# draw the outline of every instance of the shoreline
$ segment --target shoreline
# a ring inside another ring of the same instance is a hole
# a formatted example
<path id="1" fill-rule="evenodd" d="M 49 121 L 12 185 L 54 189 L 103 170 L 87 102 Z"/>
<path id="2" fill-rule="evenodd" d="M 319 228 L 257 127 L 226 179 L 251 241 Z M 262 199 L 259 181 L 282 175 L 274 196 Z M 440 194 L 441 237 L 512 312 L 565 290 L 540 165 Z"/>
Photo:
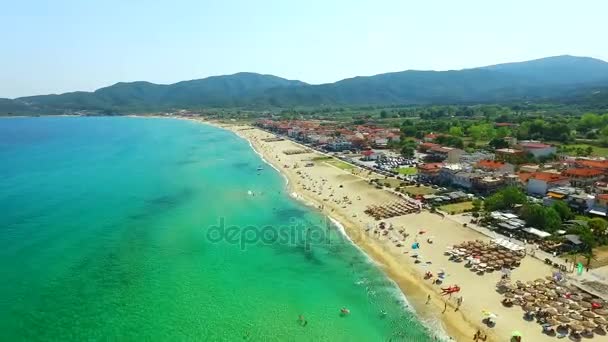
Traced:
<path id="1" fill-rule="evenodd" d="M 257 155 L 286 179 L 286 188 L 291 196 L 318 211 L 325 216 L 340 223 L 338 227 L 354 247 L 358 249 L 385 274 L 388 279 L 396 284 L 407 306 L 403 310 L 411 310 L 427 330 L 430 336 L 445 341 L 469 341 L 476 331 L 482 331 L 487 337 L 486 341 L 510 341 L 513 331 L 520 331 L 526 339 L 541 342 L 556 341 L 553 337 L 543 334 L 539 326 L 523 320 L 521 309 L 504 307 L 500 302 L 503 297 L 494 289 L 500 278 L 500 272 L 479 276 L 472 273 L 461 264 L 451 262 L 444 254 L 445 248 L 464 241 L 479 240 L 489 242 L 491 238 L 473 229 L 466 227 L 452 218 L 446 219 L 427 211 L 381 220 L 411 233 L 403 238 L 391 230 L 386 237 L 365 232 L 379 223 L 363 212 L 368 205 L 387 203 L 399 198 L 393 193 L 370 185 L 357 168 L 353 170 L 345 170 L 320 160 L 316 161 L 311 158 L 325 155 L 313 150 L 303 154 L 287 155 L 284 151 L 307 148 L 290 140 L 267 142 L 262 139 L 276 136 L 247 124 L 237 123 L 224 123 L 189 117 L 171 117 L 175 119 L 188 120 L 226 130 L 247 141 Z M 538 259 L 527 257 L 511 274 L 512 280 L 529 281 L 552 274 L 552 269 Z M 456 304 L 457 295 L 452 298 L 442 296 L 441 288 L 455 284 L 461 286 L 460 298 L 465 300 L 461 307 Z M 440 287 L 423 278 L 425 272 L 438 270 L 445 270 L 447 278 Z M 499 323 L 490 328 L 482 324 L 483 311 L 491 311 L 497 315 Z M 415 262 L 410 255 L 408 245 L 413 241 L 420 242 L 421 248 L 412 253 L 419 254 L 426 263 Z M 358 200 L 350 200 L 347 206 L 333 204 L 339 196 L 333 197 L 335 192 L 351 197 L 356 195 Z M 329 198 L 326 191 L 318 185 L 327 183 L 332 192 Z M 314 167 L 300 167 L 302 162 L 314 161 Z M 134 116 L 146 118 L 168 118 L 159 116 Z M 433 238 L 433 243 L 422 241 L 428 236 Z M 396 245 L 396 237 L 402 240 L 403 245 Z M 423 229 L 426 235 L 417 240 Z M 417 233 L 411 231 L 414 226 Z"/>
<path id="2" fill-rule="evenodd" d="M 466 320 L 460 324 L 453 319 L 453 315 L 449 314 L 443 320 L 432 314 L 439 311 L 443 302 L 439 296 L 433 296 L 432 303 L 436 308 L 430 308 L 422 302 L 426 300 L 425 290 L 416 280 L 414 274 L 410 277 L 394 272 L 391 268 L 399 268 L 395 266 L 391 267 L 392 261 L 380 250 L 375 248 L 368 243 L 355 242 L 349 232 L 352 234 L 356 229 L 353 223 L 336 217 L 326 210 L 320 209 L 321 203 L 316 199 L 306 195 L 293 186 L 295 182 L 291 181 L 288 173 L 281 170 L 279 165 L 274 164 L 257 148 L 252 140 L 241 134 L 232 127 L 212 122 L 186 118 L 181 119 L 198 122 L 229 131 L 247 142 L 255 153 L 259 155 L 262 160 L 283 176 L 286 182 L 286 187 L 291 196 L 305 205 L 311 207 L 330 219 L 344 237 L 372 263 L 381 270 L 390 281 L 394 283 L 406 305 L 403 309 L 412 311 L 419 320 L 428 330 L 432 337 L 446 341 L 455 340 L 459 341 L 467 339 L 474 334 L 477 328 Z M 433 329 L 439 329 L 440 331 L 433 333 Z"/>

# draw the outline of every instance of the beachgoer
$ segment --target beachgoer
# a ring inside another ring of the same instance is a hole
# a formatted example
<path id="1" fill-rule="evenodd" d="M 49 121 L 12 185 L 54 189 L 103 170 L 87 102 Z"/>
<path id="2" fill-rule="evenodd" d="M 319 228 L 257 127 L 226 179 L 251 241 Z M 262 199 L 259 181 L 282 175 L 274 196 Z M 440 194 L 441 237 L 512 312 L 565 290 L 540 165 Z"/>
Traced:
<path id="1" fill-rule="evenodd" d="M 430 293 L 427 297 L 426 305 L 427 304 L 429 304 L 431 300 L 431 296 Z"/>
<path id="2" fill-rule="evenodd" d="M 480 330 L 477 330 L 473 337 L 474 342 L 475 341 L 478 341 L 480 337 L 481 333 Z"/>

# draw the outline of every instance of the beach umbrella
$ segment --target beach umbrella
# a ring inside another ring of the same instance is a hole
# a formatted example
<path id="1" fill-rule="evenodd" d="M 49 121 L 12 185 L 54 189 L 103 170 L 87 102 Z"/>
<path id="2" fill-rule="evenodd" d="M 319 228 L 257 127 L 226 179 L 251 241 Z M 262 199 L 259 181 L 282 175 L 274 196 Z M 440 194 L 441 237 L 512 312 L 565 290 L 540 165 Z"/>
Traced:
<path id="1" fill-rule="evenodd" d="M 596 316 L 593 312 L 589 311 L 584 311 L 580 314 L 583 316 L 587 318 L 591 318 L 592 319 L 596 317 Z"/>
<path id="2" fill-rule="evenodd" d="M 545 287 L 551 289 L 555 289 L 557 287 L 556 284 L 552 283 L 549 283 L 545 284 Z"/>
<path id="3" fill-rule="evenodd" d="M 604 316 L 608 316 L 608 310 L 602 309 L 598 309 L 594 311 L 597 315 Z"/>
<path id="4" fill-rule="evenodd" d="M 591 329 L 593 329 L 597 328 L 597 324 L 594 323 L 590 321 L 585 321 L 581 323 L 584 327 Z"/>
<path id="5" fill-rule="evenodd" d="M 527 288 L 524 290 L 529 293 L 534 294 L 538 292 L 537 290 L 531 287 Z"/>
<path id="6" fill-rule="evenodd" d="M 555 279 L 551 276 L 546 276 L 545 279 L 551 281 L 553 281 Z"/>
<path id="7" fill-rule="evenodd" d="M 539 278 L 538 277 L 537 279 L 533 281 L 536 283 L 544 283 L 543 279 Z"/>
<path id="8" fill-rule="evenodd" d="M 578 321 L 583 321 L 584 319 L 580 314 L 576 313 L 572 313 L 568 316 L 572 319 Z"/>
<path id="9" fill-rule="evenodd" d="M 582 301 L 583 299 L 584 298 L 579 295 L 575 294 L 574 294 L 570 296 L 570 299 L 574 301 Z"/>
<path id="10" fill-rule="evenodd" d="M 571 311 L 567 308 L 562 306 L 558 307 L 555 309 L 561 314 L 566 314 L 570 312 Z"/>
<path id="11" fill-rule="evenodd" d="M 570 309 L 575 310 L 581 310 L 581 307 L 576 303 L 570 303 L 569 306 Z"/>
<path id="12" fill-rule="evenodd" d="M 522 298 L 525 298 L 523 299 L 529 302 L 531 302 L 535 301 L 535 297 L 531 295 L 526 295 Z"/>
<path id="13" fill-rule="evenodd" d="M 592 304 L 588 302 L 582 301 L 579 305 L 583 308 L 587 309 L 591 309 L 592 308 Z"/>
<path id="14" fill-rule="evenodd" d="M 509 298 L 513 298 L 516 296 L 514 295 L 516 294 L 512 293 L 508 292 L 510 293 L 506 293 L 505 292 L 504 297 Z"/>
<path id="15" fill-rule="evenodd" d="M 568 290 L 564 288 L 560 287 L 559 286 L 556 290 L 557 293 L 561 295 L 564 295 L 568 293 Z"/>
<path id="16" fill-rule="evenodd" d="M 556 318 L 559 322 L 564 323 L 569 323 L 571 321 L 568 317 L 564 316 L 559 316 Z"/>
<path id="17" fill-rule="evenodd" d="M 553 318 L 548 318 L 546 322 L 552 326 L 559 325 L 560 323 L 560 322 Z"/>
<path id="18" fill-rule="evenodd" d="M 522 296 L 527 294 L 523 291 L 524 290 L 519 289 L 516 289 L 512 292 L 515 293 L 517 295 Z"/>
<path id="19" fill-rule="evenodd" d="M 571 303 L 569 302 L 571 301 L 566 298 L 562 297 L 558 297 L 556 300 L 561 303 L 567 304 Z"/>
<path id="20" fill-rule="evenodd" d="M 558 315 L 558 310 L 554 308 L 549 308 L 544 311 L 551 315 Z"/>
<path id="21" fill-rule="evenodd" d="M 596 317 L 594 320 L 595 323 L 599 325 L 604 325 L 608 324 L 608 322 L 605 318 L 601 317 Z"/>
<path id="22" fill-rule="evenodd" d="M 541 301 L 545 301 L 549 298 L 541 294 L 538 294 L 535 296 L 537 300 Z"/>
<path id="23" fill-rule="evenodd" d="M 585 292 L 579 294 L 582 298 L 591 299 L 594 297 L 591 294 L 587 293 L 583 293 Z"/>
<path id="24" fill-rule="evenodd" d="M 575 324 L 577 323 L 573 324 L 570 324 L 570 328 L 575 331 L 580 331 L 584 330 L 584 327 L 579 324 Z"/>

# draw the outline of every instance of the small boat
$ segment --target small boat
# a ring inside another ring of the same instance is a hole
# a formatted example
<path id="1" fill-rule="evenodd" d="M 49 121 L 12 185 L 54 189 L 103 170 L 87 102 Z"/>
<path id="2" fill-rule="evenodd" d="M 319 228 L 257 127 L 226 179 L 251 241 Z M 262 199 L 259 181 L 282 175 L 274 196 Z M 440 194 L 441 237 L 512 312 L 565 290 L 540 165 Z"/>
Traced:
<path id="1" fill-rule="evenodd" d="M 262 166 L 258 166 L 257 171 L 262 171 L 263 170 Z"/>

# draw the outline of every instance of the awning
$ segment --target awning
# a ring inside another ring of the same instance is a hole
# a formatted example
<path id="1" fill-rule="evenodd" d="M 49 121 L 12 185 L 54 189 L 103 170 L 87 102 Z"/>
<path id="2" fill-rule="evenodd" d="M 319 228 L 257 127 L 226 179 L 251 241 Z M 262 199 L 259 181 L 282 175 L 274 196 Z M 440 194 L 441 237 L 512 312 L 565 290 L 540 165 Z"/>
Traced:
<path id="1" fill-rule="evenodd" d="M 501 222 L 497 224 L 499 227 L 510 230 L 517 230 L 518 228 L 518 227 L 511 225 L 505 222 Z"/>
<path id="2" fill-rule="evenodd" d="M 545 237 L 551 236 L 551 234 L 537 229 L 528 227 L 529 228 L 524 228 L 523 231 L 537 236 L 541 238 L 547 238 Z"/>
<path id="3" fill-rule="evenodd" d="M 598 215 L 598 216 L 602 216 L 606 217 L 607 215 L 606 211 L 602 211 L 594 209 L 593 209 L 589 211 L 589 214 Z"/>
<path id="4" fill-rule="evenodd" d="M 558 199 L 562 199 L 566 197 L 566 196 L 567 195 L 558 193 L 552 192 L 548 192 L 547 195 L 548 196 L 552 198 Z"/>

